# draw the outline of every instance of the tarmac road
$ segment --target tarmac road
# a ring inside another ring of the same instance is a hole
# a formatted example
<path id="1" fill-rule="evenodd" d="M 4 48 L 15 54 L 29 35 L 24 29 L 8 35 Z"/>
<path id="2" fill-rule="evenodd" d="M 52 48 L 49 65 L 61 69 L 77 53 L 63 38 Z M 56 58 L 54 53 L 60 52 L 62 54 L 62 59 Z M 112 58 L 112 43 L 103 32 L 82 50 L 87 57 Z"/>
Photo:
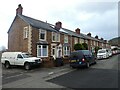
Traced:
<path id="1" fill-rule="evenodd" d="M 120 71 L 120 67 L 118 67 L 118 65 L 118 63 L 120 63 L 119 57 L 120 55 L 118 55 L 116 56 L 110 57 L 109 59 L 99 60 L 96 65 L 91 66 L 89 69 L 82 69 L 76 70 L 72 72 L 59 76 L 59 77 L 48 80 L 46 81 L 50 82 L 63 86 L 74 89 L 79 88 L 118 88 L 118 69 L 119 68 Z M 119 77 L 120 79 L 120 74 Z"/>

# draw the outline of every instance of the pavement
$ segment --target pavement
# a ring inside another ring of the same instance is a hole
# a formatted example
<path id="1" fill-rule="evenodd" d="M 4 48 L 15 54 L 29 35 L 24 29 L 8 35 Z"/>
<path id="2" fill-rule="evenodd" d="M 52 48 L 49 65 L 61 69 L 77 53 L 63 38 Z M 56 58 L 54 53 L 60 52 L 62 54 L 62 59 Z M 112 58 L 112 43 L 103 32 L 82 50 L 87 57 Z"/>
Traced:
<path id="1" fill-rule="evenodd" d="M 66 87 L 55 84 L 48 82 L 45 81 L 59 76 L 70 72 L 75 70 L 76 69 L 71 69 L 68 64 L 65 65 L 60 67 L 46 68 L 41 68 L 35 69 L 28 71 L 23 71 L 18 73 L 16 69 L 16 74 L 4 75 L 1 77 L 3 78 L 2 82 L 3 80 L 2 85 L 3 83 L 2 88 L 66 88 Z"/>

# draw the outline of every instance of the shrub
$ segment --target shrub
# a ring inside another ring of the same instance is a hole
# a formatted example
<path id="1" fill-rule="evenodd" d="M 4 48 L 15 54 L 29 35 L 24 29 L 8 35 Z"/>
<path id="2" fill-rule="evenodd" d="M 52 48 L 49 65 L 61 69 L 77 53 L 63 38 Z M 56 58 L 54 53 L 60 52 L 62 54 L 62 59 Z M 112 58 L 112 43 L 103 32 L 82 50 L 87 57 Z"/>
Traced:
<path id="1" fill-rule="evenodd" d="M 85 50 L 88 50 L 88 45 L 86 43 L 82 43 L 83 46 Z"/>
<path id="2" fill-rule="evenodd" d="M 77 43 L 77 44 L 74 45 L 74 49 L 77 50 L 83 50 L 84 48 L 82 44 Z"/>

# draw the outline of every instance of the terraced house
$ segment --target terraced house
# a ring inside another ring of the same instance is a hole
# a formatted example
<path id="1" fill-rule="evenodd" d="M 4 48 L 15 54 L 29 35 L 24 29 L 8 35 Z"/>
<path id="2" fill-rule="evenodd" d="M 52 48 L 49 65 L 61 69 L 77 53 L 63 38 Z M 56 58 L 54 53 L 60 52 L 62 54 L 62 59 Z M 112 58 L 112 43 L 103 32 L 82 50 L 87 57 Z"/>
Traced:
<path id="1" fill-rule="evenodd" d="M 62 27 L 62 22 L 59 21 L 54 24 L 56 25 L 49 24 L 49 23 L 38 20 L 35 19 L 27 16 L 22 15 L 23 8 L 22 8 L 21 4 L 19 4 L 17 9 L 16 10 L 16 15 L 8 31 L 8 50 L 11 51 L 18 51 L 27 52 L 33 56 L 41 57 L 42 58 L 44 62 L 46 67 L 48 67 L 52 66 L 52 62 L 50 59 L 52 55 L 54 58 L 54 59 L 58 57 L 63 57 L 69 56 L 71 51 L 74 51 L 74 44 L 79 43 L 87 43 L 88 45 L 88 47 L 91 51 L 95 46 L 98 46 L 102 48 L 109 47 L 109 46 L 106 40 L 100 39 L 99 40 L 97 35 L 95 38 L 91 36 L 91 32 L 86 35 L 81 33 L 79 28 L 75 29 L 75 31 L 70 30 Z"/>

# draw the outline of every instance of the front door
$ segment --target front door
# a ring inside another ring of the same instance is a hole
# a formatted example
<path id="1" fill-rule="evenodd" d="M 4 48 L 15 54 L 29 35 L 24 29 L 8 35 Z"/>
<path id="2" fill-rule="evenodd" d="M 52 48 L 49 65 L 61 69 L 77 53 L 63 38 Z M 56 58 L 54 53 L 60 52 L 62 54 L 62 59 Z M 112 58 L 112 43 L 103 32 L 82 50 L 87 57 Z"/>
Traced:
<path id="1" fill-rule="evenodd" d="M 57 46 L 57 58 L 61 58 L 62 56 L 62 45 L 61 44 Z"/>

